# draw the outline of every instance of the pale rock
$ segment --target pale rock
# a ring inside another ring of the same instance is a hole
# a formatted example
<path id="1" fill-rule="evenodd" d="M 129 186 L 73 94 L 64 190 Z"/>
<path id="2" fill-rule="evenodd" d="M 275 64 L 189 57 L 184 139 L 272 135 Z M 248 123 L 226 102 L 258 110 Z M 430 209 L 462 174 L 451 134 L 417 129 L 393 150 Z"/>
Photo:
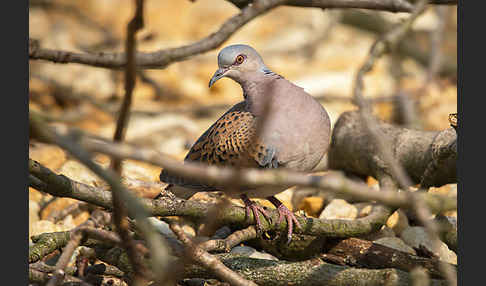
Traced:
<path id="1" fill-rule="evenodd" d="M 295 84 L 305 89 L 309 93 L 314 95 L 321 94 L 336 94 L 345 96 L 351 92 L 350 86 L 352 86 L 352 79 L 353 81 L 352 71 L 347 72 L 328 72 L 320 74 L 316 74 L 295 80 Z"/>
<path id="2" fill-rule="evenodd" d="M 155 217 L 149 217 L 148 219 L 155 229 L 158 232 L 168 237 L 171 237 L 176 238 L 176 236 L 172 231 L 167 223 Z M 182 228 L 186 235 L 187 235 L 191 237 L 195 237 L 196 235 L 194 228 L 186 224 L 182 224 Z"/>
<path id="3" fill-rule="evenodd" d="M 278 260 L 277 258 L 270 254 L 257 251 L 254 248 L 246 246 L 235 246 L 231 251 L 231 253 L 235 254 L 239 254 L 252 258 L 261 259 L 274 260 Z"/>
<path id="4" fill-rule="evenodd" d="M 357 204 L 353 204 L 358 210 L 358 218 L 364 217 L 368 216 L 371 212 L 373 208 L 373 205 L 369 203 L 355 203 Z"/>
<path id="5" fill-rule="evenodd" d="M 360 236 L 360 238 L 368 240 L 373 241 L 383 238 L 388 237 L 395 237 L 395 234 L 393 230 L 385 225 L 381 227 L 380 230 L 366 234 L 367 235 Z"/>
<path id="6" fill-rule="evenodd" d="M 306 197 L 302 199 L 298 206 L 298 209 L 301 210 L 305 211 L 305 213 L 311 216 L 313 216 L 318 217 L 324 203 L 324 199 L 321 197 L 316 197 L 312 196 L 310 197 Z"/>
<path id="7" fill-rule="evenodd" d="M 199 79 L 197 78 L 192 78 L 192 80 L 189 80 L 181 81 L 180 89 L 181 93 L 188 96 L 189 97 L 196 97 L 196 98 L 203 94 L 207 94 L 208 93 L 207 82 Z"/>
<path id="8" fill-rule="evenodd" d="M 37 202 L 36 202 L 29 200 L 29 237 L 32 236 L 33 224 L 37 223 L 39 220 L 39 210 L 40 208 Z"/>
<path id="9" fill-rule="evenodd" d="M 152 224 L 156 231 L 165 236 L 169 237 L 176 238 L 175 234 L 173 233 L 168 224 L 164 221 L 157 219 L 159 218 L 153 217 L 149 217 L 148 219 L 151 224 Z"/>
<path id="10" fill-rule="evenodd" d="M 73 216 L 71 215 L 67 215 L 63 220 L 57 223 L 57 225 L 58 225 L 65 230 L 69 230 L 75 228 L 76 226 L 74 222 Z"/>
<path id="11" fill-rule="evenodd" d="M 404 229 L 408 228 L 409 226 L 408 218 L 403 210 L 400 209 L 396 211 L 387 219 L 386 226 L 387 226 L 393 230 L 397 236 L 400 236 Z"/>
<path id="12" fill-rule="evenodd" d="M 178 127 L 182 127 L 190 133 L 197 133 L 199 129 L 194 121 L 183 115 L 167 114 L 168 115 L 152 116 L 138 116 L 131 118 L 129 127 L 126 133 L 126 141 L 132 142 L 146 138 L 150 138 L 154 134 L 166 130 L 170 130 Z M 114 122 L 113 124 L 109 124 L 101 128 L 99 134 L 104 137 L 111 138 L 113 135 L 116 125 Z M 163 152 L 166 150 L 160 150 Z"/>
<path id="13" fill-rule="evenodd" d="M 62 166 L 59 170 L 59 174 L 64 175 L 72 180 L 86 184 L 92 186 L 97 184 L 104 185 L 103 181 L 90 170 L 82 164 L 77 161 L 73 160 L 67 160 Z"/>
<path id="14" fill-rule="evenodd" d="M 196 232 L 192 226 L 185 224 L 181 226 L 183 227 L 182 228 L 184 232 L 185 232 L 187 236 L 188 235 L 192 237 L 196 237 Z"/>
<path id="15" fill-rule="evenodd" d="M 457 255 L 452 251 L 448 247 L 445 243 L 441 241 L 438 251 L 433 251 L 433 247 L 431 238 L 427 233 L 424 227 L 413 226 L 415 227 L 409 227 L 404 230 L 401 235 L 402 240 L 411 247 L 415 249 L 419 249 L 421 245 L 431 252 L 437 255 L 440 260 L 453 264 L 457 264 Z"/>
<path id="16" fill-rule="evenodd" d="M 456 229 L 457 229 L 457 216 L 445 216 L 449 223 L 451 223 L 452 226 Z"/>
<path id="17" fill-rule="evenodd" d="M 59 147 L 55 145 L 46 144 L 37 142 L 33 143 L 29 143 L 29 158 L 38 162 L 48 168 L 52 170 L 57 170 L 66 160 L 66 155 L 64 151 Z"/>
<path id="18" fill-rule="evenodd" d="M 284 191 L 275 195 L 276 198 L 282 202 L 286 206 L 290 209 L 288 210 L 293 210 L 293 208 L 292 203 L 291 203 L 294 190 L 294 188 L 289 188 Z"/>
<path id="19" fill-rule="evenodd" d="M 52 232 L 59 231 L 59 227 L 51 221 L 45 220 L 41 220 L 32 224 L 32 232 L 28 235 L 33 236 L 48 232 Z"/>
<path id="20" fill-rule="evenodd" d="M 179 154 L 184 153 L 187 151 L 185 147 L 185 145 L 186 139 L 182 137 L 177 137 L 173 138 L 169 138 L 164 141 L 160 142 L 157 147 L 157 150 L 159 150 L 163 153 L 170 154 Z"/>
<path id="21" fill-rule="evenodd" d="M 160 174 L 161 168 L 141 162 L 134 161 L 130 160 L 124 160 L 122 163 L 122 176 L 135 180 L 150 182 L 159 182 L 158 175 Z"/>
<path id="22" fill-rule="evenodd" d="M 416 251 L 412 248 L 406 244 L 400 238 L 394 237 L 385 237 L 372 241 L 375 243 L 389 247 L 400 251 L 409 253 L 415 255 L 416 255 Z"/>
<path id="23" fill-rule="evenodd" d="M 75 227 L 72 218 L 68 218 L 69 216 L 67 218 L 61 222 L 57 224 L 51 221 L 47 220 L 40 220 L 32 224 L 32 232 L 28 235 L 31 236 L 38 235 L 43 233 L 56 232 L 67 231 L 72 229 Z"/>
<path id="24" fill-rule="evenodd" d="M 212 239 L 223 239 L 230 235 L 232 232 L 231 228 L 227 226 L 224 226 L 215 231 L 215 232 L 211 238 Z"/>
<path id="25" fill-rule="evenodd" d="M 340 199 L 334 199 L 328 204 L 322 212 L 319 217 L 321 219 L 345 219 L 349 220 L 356 219 L 358 214 L 358 209 L 344 200 Z"/>

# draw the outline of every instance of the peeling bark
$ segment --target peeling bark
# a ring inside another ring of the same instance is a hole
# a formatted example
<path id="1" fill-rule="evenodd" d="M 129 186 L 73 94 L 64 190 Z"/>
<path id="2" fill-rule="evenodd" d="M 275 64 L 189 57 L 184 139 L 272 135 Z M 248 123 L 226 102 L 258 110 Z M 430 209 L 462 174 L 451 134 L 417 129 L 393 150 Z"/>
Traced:
<path id="1" fill-rule="evenodd" d="M 427 258 L 400 251 L 386 246 L 374 243 L 370 241 L 354 238 L 348 238 L 340 241 L 330 248 L 328 252 L 324 256 L 329 258 L 334 261 L 341 260 L 345 265 L 359 267 L 375 269 L 394 268 L 409 272 L 419 266 L 427 270 L 431 277 L 438 278 L 444 278 L 439 268 L 439 263 L 446 263 L 434 258 Z"/>

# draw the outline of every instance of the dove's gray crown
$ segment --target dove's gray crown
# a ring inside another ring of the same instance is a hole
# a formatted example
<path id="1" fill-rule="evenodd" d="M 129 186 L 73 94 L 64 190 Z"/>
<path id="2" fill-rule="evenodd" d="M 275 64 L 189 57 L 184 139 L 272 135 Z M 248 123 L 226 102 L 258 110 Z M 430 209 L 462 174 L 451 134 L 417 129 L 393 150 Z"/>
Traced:
<path id="1" fill-rule="evenodd" d="M 236 45 L 231 45 L 224 48 L 219 52 L 218 57 L 218 67 L 226 67 L 231 65 L 234 63 L 235 59 L 238 55 L 244 55 L 251 59 L 259 64 L 262 71 L 266 69 L 268 70 L 263 61 L 263 60 L 256 50 L 250 46 L 242 44 L 234 44 Z"/>

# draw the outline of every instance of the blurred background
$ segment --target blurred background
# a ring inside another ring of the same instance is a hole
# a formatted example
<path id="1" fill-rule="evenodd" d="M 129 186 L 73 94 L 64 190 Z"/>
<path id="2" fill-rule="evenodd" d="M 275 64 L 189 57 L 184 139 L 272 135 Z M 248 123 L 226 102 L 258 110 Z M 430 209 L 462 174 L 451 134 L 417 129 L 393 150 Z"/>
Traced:
<path id="1" fill-rule="evenodd" d="M 373 43 L 380 35 L 408 17 L 409 13 L 392 13 L 356 9 L 328 10 L 313 8 L 279 7 L 245 25 L 218 49 L 169 66 L 161 70 L 143 70 L 138 73 L 131 116 L 126 138 L 127 142 L 163 152 L 182 160 L 192 143 L 221 115 L 234 104 L 242 100 L 242 92 L 238 84 L 229 79 L 220 80 L 209 90 L 208 83 L 217 66 L 217 52 L 225 46 L 236 43 L 249 44 L 259 51 L 268 67 L 300 86 L 317 98 L 328 109 L 333 125 L 342 112 L 356 108 L 351 101 L 355 75 Z M 394 51 L 379 60 L 372 71 L 365 76 L 364 96 L 373 100 L 375 114 L 386 121 L 412 128 L 427 130 L 441 130 L 449 127 L 448 116 L 457 110 L 457 6 L 430 6 L 414 23 L 410 33 Z M 76 64 L 56 64 L 44 61 L 30 60 L 29 108 L 41 114 L 54 125 L 76 127 L 95 135 L 112 138 L 117 114 L 124 92 L 123 71 L 112 70 Z M 134 12 L 134 2 L 129 0 L 39 1 L 30 0 L 29 13 L 29 37 L 38 40 L 43 48 L 82 52 L 104 52 L 123 51 L 126 27 Z M 229 18 L 240 10 L 225 0 L 178 0 L 166 1 L 146 0 L 145 5 L 145 27 L 137 34 L 138 50 L 148 52 L 185 45 L 201 39 L 216 31 Z M 29 157 L 60 173 L 78 181 L 89 184 L 102 184 L 100 180 L 58 147 L 30 141 Z M 88 217 L 75 216 L 56 224 L 46 218 L 75 200 L 59 199 L 43 208 L 49 198 L 30 188 L 29 193 L 30 224 L 29 235 L 70 229 Z M 161 167 L 126 160 L 122 174 L 128 178 L 157 183 Z M 96 162 L 108 167 L 109 158 L 97 154 Z M 148 198 L 159 192 L 155 187 L 152 193 L 139 194 Z"/>

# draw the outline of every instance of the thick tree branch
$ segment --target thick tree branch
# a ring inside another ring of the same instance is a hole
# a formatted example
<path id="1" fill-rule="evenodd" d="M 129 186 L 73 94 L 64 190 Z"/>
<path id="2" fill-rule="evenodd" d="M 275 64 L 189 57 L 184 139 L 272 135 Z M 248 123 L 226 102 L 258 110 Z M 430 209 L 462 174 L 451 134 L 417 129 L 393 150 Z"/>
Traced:
<path id="1" fill-rule="evenodd" d="M 317 236 L 342 237 L 347 237 L 363 235 L 379 229 L 386 221 L 393 211 L 386 207 L 376 205 L 368 216 L 354 220 L 343 220 L 335 219 L 327 220 L 297 217 L 303 229 L 296 229 L 296 233 L 300 233 Z M 42 178 L 48 178 L 49 182 L 42 185 L 32 185 L 32 187 L 40 187 L 40 191 L 46 192 L 59 197 L 68 197 L 80 200 L 88 200 L 94 204 L 108 209 L 112 208 L 111 192 L 101 189 L 74 182 L 64 176 L 59 175 L 57 179 L 52 179 L 52 172 L 35 161 L 29 161 L 29 172 L 37 174 Z M 202 219 L 206 218 L 212 205 L 190 200 L 186 201 L 175 197 L 171 194 L 166 195 L 157 200 L 139 199 L 142 205 L 152 216 L 184 216 L 196 219 Z M 243 228 L 248 227 L 250 223 L 246 217 L 245 208 L 237 207 L 223 209 L 216 220 L 223 224 L 228 224 Z M 283 220 L 280 224 L 271 225 L 266 221 L 262 221 L 263 230 L 268 230 L 273 229 L 279 231 L 286 231 L 286 224 Z M 272 221 L 278 221 L 278 211 L 269 211 Z M 248 219 L 252 222 L 252 216 Z M 59 183 L 63 185 L 55 185 Z"/>
<path id="2" fill-rule="evenodd" d="M 257 259 L 231 254 L 218 254 L 217 256 L 228 268 L 232 269 L 247 279 L 261 285 L 278 286 L 282 285 L 307 286 L 322 286 L 326 285 L 341 286 L 357 285 L 355 286 L 374 285 L 405 286 L 411 285 L 411 280 L 408 273 L 395 269 L 390 268 L 375 270 L 354 268 L 326 263 L 319 258 L 314 258 L 309 260 L 294 262 Z M 185 271 L 185 277 L 216 278 L 213 274 L 201 267 L 194 265 L 188 265 Z M 441 285 L 447 285 L 445 281 L 432 279 L 430 285 L 436 286 Z"/>

